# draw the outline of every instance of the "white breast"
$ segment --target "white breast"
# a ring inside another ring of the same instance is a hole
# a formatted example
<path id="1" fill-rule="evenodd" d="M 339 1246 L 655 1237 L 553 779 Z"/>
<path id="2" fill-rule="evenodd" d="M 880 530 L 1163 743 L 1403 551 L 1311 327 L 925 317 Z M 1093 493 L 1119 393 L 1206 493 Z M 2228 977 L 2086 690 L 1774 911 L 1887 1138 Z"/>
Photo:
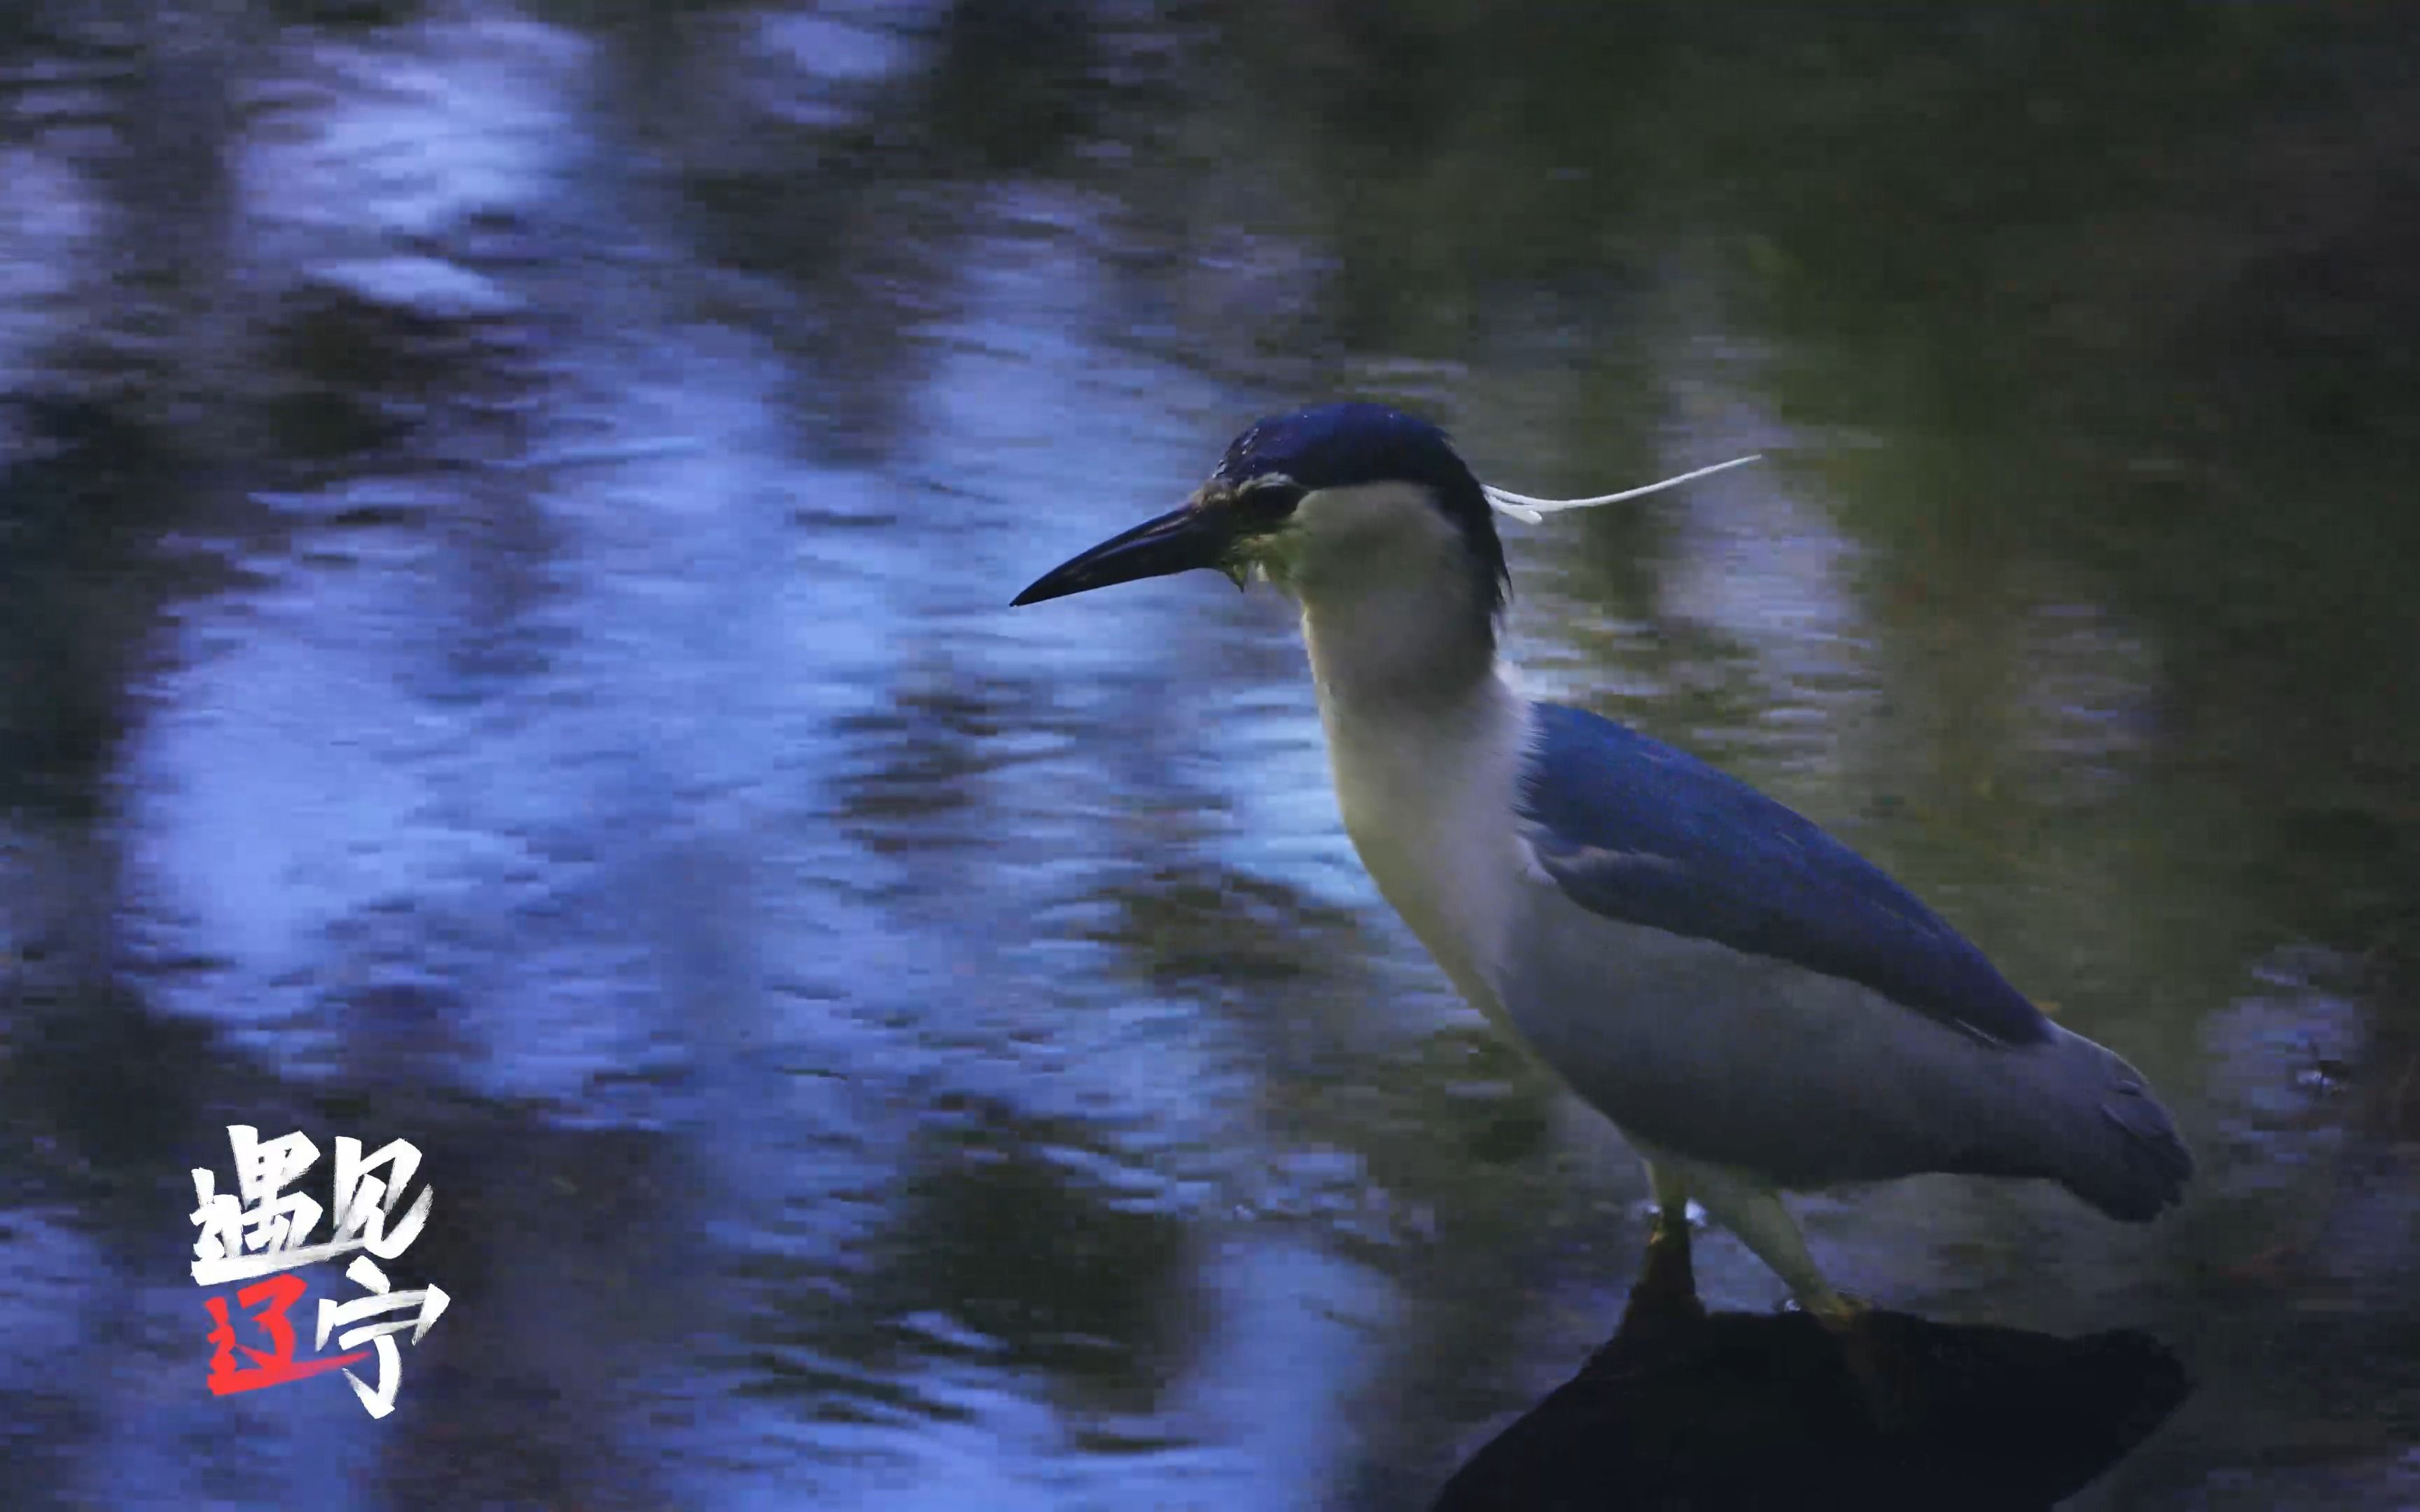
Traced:
<path id="1" fill-rule="evenodd" d="M 1347 832 L 1379 889 L 1470 1002 L 1493 1020 L 1504 1019 L 1497 990 L 1507 938 L 1534 866 L 1513 820 L 1520 764 L 1528 737 L 1527 703 L 1499 679 L 1490 676 L 1473 698 L 1456 706 L 1419 710 L 1358 706 L 1334 699 L 1324 688 L 1321 702 L 1336 790 Z"/>

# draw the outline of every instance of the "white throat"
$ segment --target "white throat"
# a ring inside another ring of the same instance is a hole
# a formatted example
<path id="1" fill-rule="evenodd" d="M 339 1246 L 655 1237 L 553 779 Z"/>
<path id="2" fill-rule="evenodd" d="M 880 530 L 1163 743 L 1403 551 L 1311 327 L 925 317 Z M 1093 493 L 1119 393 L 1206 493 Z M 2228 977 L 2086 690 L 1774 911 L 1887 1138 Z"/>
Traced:
<path id="1" fill-rule="evenodd" d="M 1491 596 L 1476 578 L 1463 532 L 1414 485 L 1380 484 L 1317 491 L 1303 498 L 1268 574 L 1298 597 L 1338 801 L 1347 831 L 1373 881 L 1468 1000 L 1493 1018 L 1500 1015 L 1496 988 L 1506 938 L 1530 861 L 1514 825 L 1519 777 L 1529 736 L 1529 708 L 1497 661 Z"/>
<path id="2" fill-rule="evenodd" d="M 1356 849 L 1379 889 L 1473 1006 L 1492 1018 L 1502 1016 L 1496 988 L 1518 897 L 1533 863 L 1516 827 L 1517 783 L 1530 731 L 1528 703 L 1502 676 L 1481 677 L 1459 702 L 1418 707 L 1395 703 L 1361 704 L 1331 699 L 1323 687 L 1319 702 L 1340 810 Z"/>
<path id="3" fill-rule="evenodd" d="M 1419 702 L 1332 696 L 1330 683 L 1321 681 L 1318 703 L 1328 744 L 1332 780 L 1348 836 L 1379 890 L 1435 958 L 1464 997 L 1489 1018 L 1504 1022 L 1497 990 L 1516 906 L 1536 863 L 1515 823 L 1520 773 L 1530 737 L 1529 703 L 1511 684 L 1509 668 L 1497 667 L 1466 687 L 1457 700 Z"/>
<path id="4" fill-rule="evenodd" d="M 1373 710 L 1376 705 L 1450 705 L 1462 703 L 1495 670 L 1495 633 L 1489 598 L 1477 581 L 1464 537 L 1419 488 L 1402 483 L 1320 490 L 1302 500 L 1280 554 L 1269 563 L 1270 576 L 1295 595 L 1302 605 L 1304 632 L 1322 701 Z"/>

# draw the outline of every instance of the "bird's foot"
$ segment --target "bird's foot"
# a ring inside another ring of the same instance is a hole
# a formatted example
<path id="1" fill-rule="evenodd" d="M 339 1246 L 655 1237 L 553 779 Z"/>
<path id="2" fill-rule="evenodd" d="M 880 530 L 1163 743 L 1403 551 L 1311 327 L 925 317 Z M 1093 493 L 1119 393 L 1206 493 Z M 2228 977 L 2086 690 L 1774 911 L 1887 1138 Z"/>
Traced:
<path id="1" fill-rule="evenodd" d="M 1651 1234 L 1643 1267 L 1629 1294 L 1616 1335 L 1599 1352 L 1600 1359 L 1610 1353 L 1636 1356 L 1638 1350 L 1673 1345 L 1691 1336 L 1694 1329 L 1704 1321 L 1707 1314 L 1695 1290 L 1689 1230 L 1684 1218 L 1678 1215 L 1658 1217 Z"/>
<path id="2" fill-rule="evenodd" d="M 1828 1332 L 1841 1339 L 1857 1331 L 1860 1323 L 1872 1309 L 1871 1304 L 1860 1298 L 1828 1289 L 1815 1296 L 1798 1299 L 1799 1305 Z"/>
<path id="3" fill-rule="evenodd" d="M 1858 1388 L 1875 1428 L 1887 1436 L 1912 1427 L 1921 1415 L 1914 1363 L 1893 1348 L 1886 1329 L 1880 1324 L 1870 1303 L 1833 1291 L 1801 1302 L 1801 1305 L 1837 1341 L 1846 1371 Z"/>
<path id="4" fill-rule="evenodd" d="M 1705 1313 L 1695 1288 L 1690 1229 L 1683 1215 L 1664 1212 L 1658 1216 L 1651 1231 L 1644 1266 L 1631 1294 L 1632 1308 L 1645 1306 L 1668 1315 L 1683 1315 L 1692 1319 L 1702 1319 Z"/>

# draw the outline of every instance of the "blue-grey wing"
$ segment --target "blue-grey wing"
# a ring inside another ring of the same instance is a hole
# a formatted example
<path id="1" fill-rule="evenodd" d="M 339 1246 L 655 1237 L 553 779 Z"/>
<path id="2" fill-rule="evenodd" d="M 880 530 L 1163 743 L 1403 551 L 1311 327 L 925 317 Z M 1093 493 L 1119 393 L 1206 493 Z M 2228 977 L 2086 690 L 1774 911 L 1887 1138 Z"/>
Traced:
<path id="1" fill-rule="evenodd" d="M 1694 758 L 1584 710 L 1536 704 L 1536 739 L 1523 770 L 1522 812 L 1542 865 L 1567 896 L 1596 914 L 1720 944 L 1862 984 L 1891 1001 L 1985 1040 L 2009 1045 L 2040 1042 L 2051 1034 L 2046 1020 L 1968 941 L 1892 879 L 1808 820 Z"/>

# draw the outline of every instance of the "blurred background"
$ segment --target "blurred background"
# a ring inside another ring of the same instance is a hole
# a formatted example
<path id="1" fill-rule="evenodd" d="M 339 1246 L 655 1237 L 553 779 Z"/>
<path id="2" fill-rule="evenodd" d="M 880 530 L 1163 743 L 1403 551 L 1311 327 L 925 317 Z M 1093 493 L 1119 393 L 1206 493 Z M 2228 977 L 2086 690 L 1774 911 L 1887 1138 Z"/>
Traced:
<path id="1" fill-rule="evenodd" d="M 1202 574 L 1010 614 L 1016 589 L 1077 548 L 1179 501 L 1254 415 L 1338 395 L 1388 399 L 1447 423 L 1483 478 L 1533 494 L 1599 492 L 1758 449 L 1767 463 L 1630 506 L 1513 527 L 1510 648 L 1535 684 L 1709 757 L 1824 823 L 1934 903 L 2028 992 L 2151 1074 L 2203 1158 L 2189 1206 L 2149 1230 L 2110 1225 L 2055 1191 L 1933 1179 L 1807 1204 L 1813 1246 L 1848 1288 L 1941 1319 L 2154 1333 L 2199 1383 L 2180 1417 L 2079 1505 L 2394 1508 L 2420 1504 L 2420 67 L 2404 8 L 2355 1 L 1893 6 L 1657 0 L 1619 5 L 972 0 L 759 7 L 613 0 L 18 0 L 0 14 L 0 1503 L 10 1508 L 1387 1508 L 1409 1506 L 1611 1330 L 1648 1226 L 1634 1161 L 1481 1027 L 1373 892 L 1342 833 L 1287 608 Z M 396 1277 L 453 1295 L 378 1423 L 333 1379 L 211 1398 L 187 1167 L 228 1168 L 227 1122 L 420 1144 L 436 1209 Z M 1698 1257 L 1710 1303 L 1770 1308 L 1778 1283 L 1717 1234 Z"/>

